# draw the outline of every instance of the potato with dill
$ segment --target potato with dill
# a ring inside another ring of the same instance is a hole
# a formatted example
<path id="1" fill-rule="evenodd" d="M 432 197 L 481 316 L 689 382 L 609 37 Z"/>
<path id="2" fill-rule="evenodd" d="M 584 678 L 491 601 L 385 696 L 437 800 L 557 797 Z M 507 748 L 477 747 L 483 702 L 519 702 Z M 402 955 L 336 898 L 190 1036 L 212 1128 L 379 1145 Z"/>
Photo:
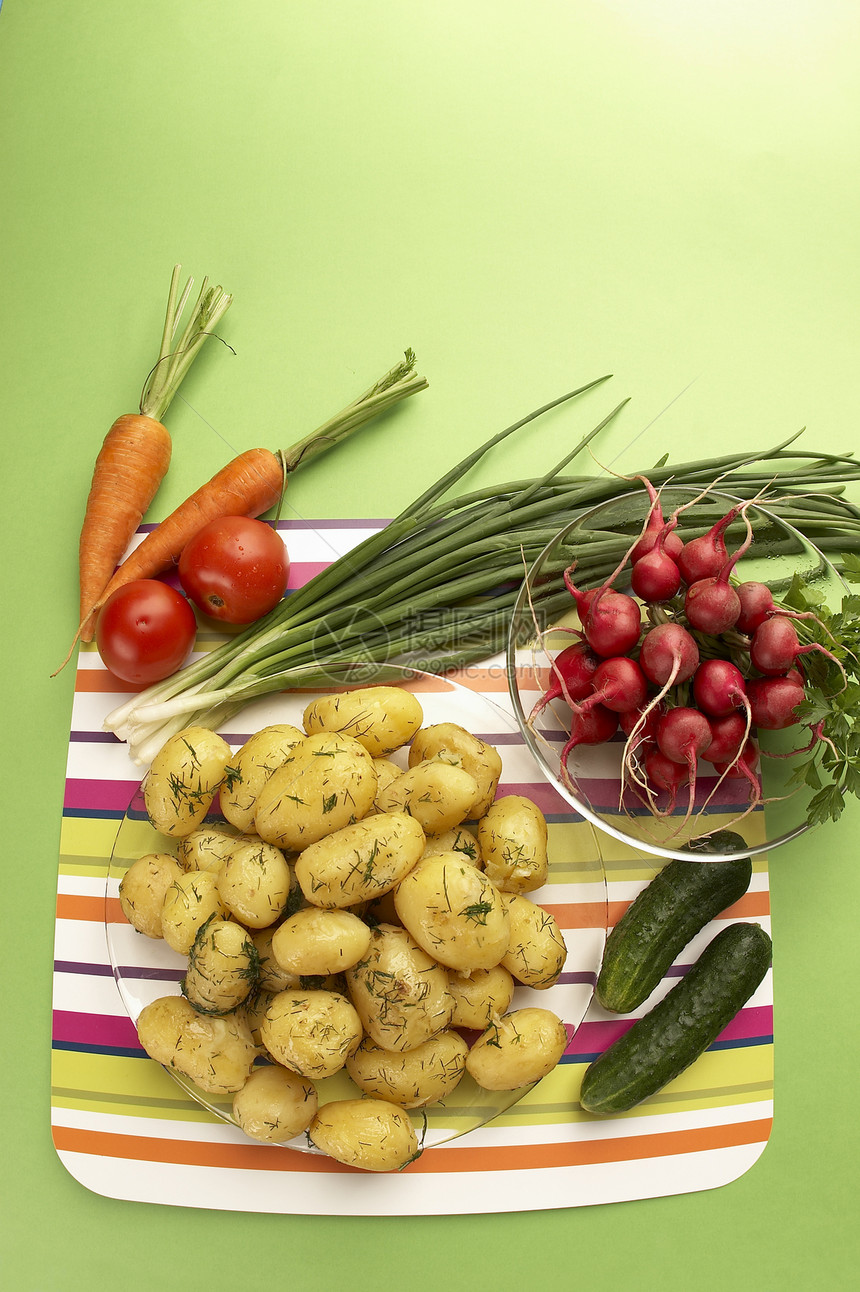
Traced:
<path id="1" fill-rule="evenodd" d="M 497 799 L 478 823 L 478 836 L 484 860 L 485 872 L 502 891 L 525 893 L 536 890 L 546 883 L 548 874 L 548 830 L 545 816 L 530 799 L 519 795 L 504 795 Z"/>
<path id="2" fill-rule="evenodd" d="M 234 1119 L 246 1135 L 262 1142 L 282 1144 L 306 1131 L 318 1109 L 318 1094 L 312 1082 L 278 1065 L 269 1064 L 253 1070 L 241 1090 L 234 1095 L 232 1109 Z"/>
<path id="3" fill-rule="evenodd" d="M 475 833 L 464 826 L 458 826 L 442 834 L 427 836 L 423 856 L 428 857 L 450 852 L 459 853 L 465 860 L 483 870 L 483 859 L 479 841 Z"/>
<path id="4" fill-rule="evenodd" d="M 295 876 L 307 901 L 320 907 L 346 907 L 381 896 L 395 887 L 421 857 L 425 842 L 424 832 L 417 820 L 402 813 L 379 812 L 361 821 L 344 827 L 311 844 L 300 853 L 295 863 Z"/>
<path id="5" fill-rule="evenodd" d="M 536 990 L 548 989 L 557 981 L 566 961 L 567 949 L 560 927 L 551 912 L 521 894 L 502 893 L 502 900 L 510 919 L 510 944 L 501 962 L 519 982 Z"/>
<path id="6" fill-rule="evenodd" d="M 477 781 L 460 767 L 444 761 L 429 761 L 420 763 L 389 782 L 376 796 L 376 809 L 383 813 L 405 813 L 417 820 L 427 835 L 441 834 L 459 825 L 468 818 L 478 793 Z"/>
<path id="7" fill-rule="evenodd" d="M 342 972 L 358 963 L 367 952 L 371 939 L 371 930 L 358 916 L 347 910 L 328 910 L 315 907 L 307 907 L 295 913 L 278 926 L 272 937 L 272 952 L 278 964 L 287 972 L 305 976 L 327 976 Z"/>
<path id="8" fill-rule="evenodd" d="M 189 964 L 181 985 L 182 993 L 199 1012 L 210 1014 L 227 1014 L 247 999 L 255 986 L 259 975 L 259 967 L 256 949 L 246 929 L 235 921 L 211 917 L 199 930 L 189 953 Z"/>
<path id="9" fill-rule="evenodd" d="M 217 876 L 218 891 L 223 905 L 238 920 L 249 928 L 262 928 L 273 924 L 286 909 L 291 892 L 292 876 L 289 865 L 282 851 L 258 838 L 242 837 L 227 853 Z"/>
<path id="10" fill-rule="evenodd" d="M 258 1052 L 246 1020 L 238 1013 L 221 1016 L 203 1016 L 182 996 L 161 997 L 143 1008 L 137 1020 L 138 1037 L 145 1052 L 159 1063 L 184 1075 L 208 1094 L 231 1094 L 241 1089 L 250 1074 Z"/>
<path id="11" fill-rule="evenodd" d="M 501 964 L 488 969 L 475 970 L 467 974 L 449 972 L 449 989 L 454 1000 L 453 1027 L 482 1031 L 495 1019 L 505 1014 L 511 1005 L 515 988 L 514 976 Z"/>
<path id="12" fill-rule="evenodd" d="M 217 872 L 208 870 L 184 872 L 172 882 L 165 894 L 162 910 L 162 935 L 166 943 L 179 954 L 188 954 L 200 927 L 212 916 L 226 917 L 227 912 L 221 901 L 217 885 Z"/>
<path id="13" fill-rule="evenodd" d="M 471 806 L 469 815 L 477 819 L 484 815 L 494 800 L 502 770 L 502 759 L 495 748 L 460 725 L 450 722 L 443 722 L 423 728 L 417 733 L 410 747 L 408 762 L 410 768 L 431 760 L 447 761 L 461 768 L 473 777 L 477 786 L 477 795 Z"/>
<path id="14" fill-rule="evenodd" d="M 524 1006 L 491 1023 L 472 1046 L 466 1060 L 466 1069 L 477 1084 L 487 1090 L 515 1090 L 540 1080 L 556 1067 L 567 1047 L 567 1032 L 561 1020 L 549 1010 Z"/>
<path id="15" fill-rule="evenodd" d="M 128 869 L 119 884 L 118 896 L 121 908 L 127 920 L 139 932 L 153 939 L 163 938 L 162 913 L 165 896 L 168 890 L 184 873 L 180 864 L 172 855 L 161 853 L 151 853 L 138 858 Z"/>
<path id="16" fill-rule="evenodd" d="M 231 756 L 230 745 L 216 733 L 204 727 L 192 726 L 170 737 L 155 756 L 143 784 L 144 801 L 149 819 L 156 830 L 171 837 L 183 837 L 202 825 L 222 781 Z"/>
<path id="17" fill-rule="evenodd" d="M 424 859 L 413 868 L 395 891 L 395 906 L 404 926 L 423 949 L 443 965 L 460 972 L 489 968 L 499 963 L 507 951 L 510 940 L 510 917 L 499 892 L 483 873 L 454 852 Z"/>
<path id="18" fill-rule="evenodd" d="M 306 737 L 292 749 L 286 759 L 268 780 L 258 796 L 254 820 L 256 833 L 266 841 L 289 852 L 298 852 L 329 834 L 363 818 L 372 809 L 377 789 L 377 775 L 371 757 L 359 743 L 350 737 L 331 732 L 322 732 Z"/>
<path id="19" fill-rule="evenodd" d="M 446 970 L 421 948 L 404 928 L 383 924 L 372 930 L 370 946 L 364 958 L 346 973 L 347 988 L 365 1032 L 378 1045 L 393 1052 L 413 1049 L 450 1025 L 453 1007 Z"/>
<path id="20" fill-rule="evenodd" d="M 386 1099 L 403 1107 L 421 1107 L 438 1102 L 453 1092 L 464 1075 L 468 1044 L 459 1033 L 446 1029 L 410 1051 L 394 1052 L 383 1049 L 366 1037 L 346 1062 L 347 1071 L 354 1083 L 366 1094 Z"/>
<path id="21" fill-rule="evenodd" d="M 420 703 L 414 694 L 400 687 L 380 685 L 362 688 L 321 697 L 311 702 L 305 709 L 303 721 L 306 732 L 335 731 L 351 736 L 364 746 L 373 758 L 384 758 L 409 742 L 422 725 L 423 711 Z"/>
<path id="22" fill-rule="evenodd" d="M 227 821 L 242 832 L 252 831 L 259 793 L 293 748 L 303 740 L 305 733 L 292 724 L 273 724 L 254 732 L 231 759 L 219 797 L 221 811 Z"/>
<path id="23" fill-rule="evenodd" d="M 357 1012 L 346 997 L 334 991 L 293 988 L 277 993 L 270 1002 L 260 1028 L 261 1038 L 266 1049 L 277 1062 L 304 1077 L 319 1080 L 332 1076 L 343 1068 L 348 1057 L 362 1040 L 362 1026 Z"/>
<path id="24" fill-rule="evenodd" d="M 419 1155 L 417 1135 L 406 1111 L 389 1101 L 376 1098 L 363 1098 L 347 1100 L 335 1100 L 323 1105 L 313 1119 L 308 1130 L 308 1137 L 316 1147 L 342 1164 L 373 1172 L 385 1172 L 401 1169 Z"/>
<path id="25" fill-rule="evenodd" d="M 237 836 L 236 832 L 213 824 L 205 823 L 177 842 L 177 858 L 185 870 L 209 870 L 218 871 L 229 853 L 237 844 L 240 838 L 246 838 L 250 836 Z"/>

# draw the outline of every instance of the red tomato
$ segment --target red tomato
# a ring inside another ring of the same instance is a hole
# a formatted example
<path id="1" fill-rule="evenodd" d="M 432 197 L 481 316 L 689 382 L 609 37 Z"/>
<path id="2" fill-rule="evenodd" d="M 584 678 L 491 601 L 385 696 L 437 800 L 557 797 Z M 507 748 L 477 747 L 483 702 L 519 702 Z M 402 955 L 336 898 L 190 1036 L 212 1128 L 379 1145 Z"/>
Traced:
<path id="1" fill-rule="evenodd" d="M 227 516 L 209 522 L 191 539 L 182 552 L 178 567 L 181 584 L 189 598 L 208 616 L 225 623 L 246 624 L 255 621 L 274 607 L 285 594 L 291 563 L 278 532 L 262 521 L 245 517 Z"/>
<path id="2" fill-rule="evenodd" d="M 97 617 L 96 641 L 100 656 L 108 669 L 124 681 L 145 685 L 164 679 L 178 669 L 185 661 L 195 640 L 197 625 L 193 609 L 181 594 L 166 583 L 152 578 L 133 581 L 117 590 L 107 601 Z"/>

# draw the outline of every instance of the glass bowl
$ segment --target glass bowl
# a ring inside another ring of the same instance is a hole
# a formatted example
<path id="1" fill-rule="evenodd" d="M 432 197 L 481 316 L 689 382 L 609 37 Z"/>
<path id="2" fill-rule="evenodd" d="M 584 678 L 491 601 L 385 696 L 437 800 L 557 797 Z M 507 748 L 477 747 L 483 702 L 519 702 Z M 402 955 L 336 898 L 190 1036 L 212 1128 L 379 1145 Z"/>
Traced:
<path id="1" fill-rule="evenodd" d="M 720 830 L 732 831 L 744 841 L 736 850 L 726 850 L 724 837 L 708 860 L 763 853 L 807 831 L 806 811 L 813 789 L 791 785 L 792 753 L 805 739 L 798 740 L 799 727 L 757 734 L 761 752 L 762 804 L 752 807 L 747 780 L 717 776 L 712 765 L 699 760 L 693 810 L 687 822 L 689 790 L 683 788 L 671 813 L 665 794 L 652 801 L 656 811 L 622 779 L 623 734 L 600 746 L 575 748 L 568 762 L 568 778 L 562 780 L 560 754 L 569 733 L 571 711 L 563 701 L 554 701 L 532 719 L 533 708 L 546 689 L 553 657 L 572 642 L 580 623 L 562 573 L 576 563 L 570 577 L 578 588 L 598 587 L 610 576 L 642 530 L 651 505 L 645 488 L 597 505 L 561 529 L 528 570 L 509 624 L 506 662 L 509 691 L 523 739 L 554 787 L 584 818 L 615 839 L 635 849 L 666 858 L 689 857 L 689 846 Z M 846 588 L 834 566 L 799 531 L 760 505 L 746 507 L 755 539 L 734 569 L 737 581 L 755 580 L 768 583 L 777 599 L 788 587 L 798 572 L 830 609 L 838 608 Z M 684 505 L 685 538 L 705 533 L 740 499 L 715 490 L 702 499 L 697 489 L 671 485 L 659 494 L 665 517 Z M 747 535 L 741 519 L 725 532 L 728 551 L 733 552 Z M 629 564 L 612 585 L 617 591 L 629 592 Z"/>
<path id="2" fill-rule="evenodd" d="M 529 895 L 536 902 L 553 907 L 569 953 L 560 979 L 549 989 L 539 991 L 518 985 L 511 1008 L 540 1004 L 559 1015 L 571 1040 L 590 1005 L 608 928 L 606 882 L 598 832 L 575 812 L 566 799 L 554 793 L 535 764 L 514 717 L 479 691 L 415 669 L 387 665 L 383 674 L 364 664 L 331 674 L 328 694 L 346 681 L 352 686 L 388 683 L 416 692 L 423 708 L 424 724 L 455 722 L 498 748 L 504 766 L 497 794 L 516 793 L 532 797 L 550 821 L 550 861 L 548 885 Z M 124 1007 L 134 1023 L 147 1003 L 166 994 L 178 994 L 188 958 L 173 952 L 163 941 L 150 939 L 136 932 L 123 917 L 117 900 L 119 882 L 133 861 L 148 852 L 176 852 L 176 842 L 153 829 L 145 811 L 142 790 L 139 786 L 117 831 L 109 866 L 106 888 L 106 935 L 110 961 Z M 444 1102 L 409 1111 L 422 1147 L 444 1143 L 486 1124 L 519 1101 L 532 1086 L 510 1091 L 483 1091 L 467 1074 Z M 265 697 L 249 705 L 221 728 L 221 733 L 235 751 L 255 731 L 271 723 L 288 723 L 301 727 L 303 710 L 320 692 L 305 690 Z M 231 1096 L 221 1097 L 206 1093 L 181 1074 L 165 1068 L 184 1092 L 221 1120 L 233 1124 Z M 317 1083 L 319 1102 L 358 1097 L 361 1093 L 344 1072 Z M 313 1154 L 319 1151 L 302 1134 L 284 1146 Z M 206 821 L 231 829 L 216 810 Z M 391 756 L 405 768 L 405 749 Z"/>

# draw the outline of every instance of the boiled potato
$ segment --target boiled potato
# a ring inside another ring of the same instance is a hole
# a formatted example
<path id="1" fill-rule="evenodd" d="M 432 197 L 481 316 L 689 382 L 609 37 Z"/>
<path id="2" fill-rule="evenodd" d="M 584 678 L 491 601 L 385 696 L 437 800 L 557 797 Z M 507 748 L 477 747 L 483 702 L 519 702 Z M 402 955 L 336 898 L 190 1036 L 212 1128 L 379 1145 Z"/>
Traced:
<path id="1" fill-rule="evenodd" d="M 377 795 L 386 788 L 388 784 L 397 777 L 403 774 L 404 769 L 390 759 L 384 758 L 373 758 L 374 767 L 377 773 Z"/>
<path id="2" fill-rule="evenodd" d="M 484 874 L 455 852 L 421 860 L 395 890 L 395 905 L 404 926 L 423 949 L 442 964 L 460 972 L 489 968 L 499 963 L 507 951 L 510 939 L 510 919 L 501 895 Z"/>
<path id="3" fill-rule="evenodd" d="M 332 833 L 305 848 L 295 862 L 296 877 L 308 902 L 320 907 L 346 907 L 382 895 L 399 883 L 421 856 L 425 842 L 424 831 L 415 819 L 402 813 L 381 812 Z"/>
<path id="4" fill-rule="evenodd" d="M 423 710 L 415 695 L 399 687 L 383 685 L 363 688 L 322 697 L 309 704 L 304 712 L 303 723 L 307 732 L 332 731 L 341 732 L 354 738 L 366 748 L 373 758 L 383 758 L 409 742 L 420 727 L 423 717 Z"/>
<path id="5" fill-rule="evenodd" d="M 240 831 L 247 832 L 252 830 L 259 792 L 290 752 L 304 737 L 305 733 L 292 724 L 273 724 L 261 729 L 250 737 L 231 760 L 229 768 L 220 792 L 220 807 L 225 818 Z"/>
<path id="6" fill-rule="evenodd" d="M 468 975 L 453 972 L 449 973 L 449 989 L 454 1000 L 453 1027 L 482 1031 L 493 1021 L 506 1013 L 510 1006 L 515 988 L 513 976 L 502 964 L 489 969 L 475 970 Z"/>
<path id="7" fill-rule="evenodd" d="M 247 1024 L 255 1044 L 262 1053 L 264 1049 L 261 1033 L 262 1021 L 273 997 L 277 993 L 262 988 L 258 979 L 257 987 L 236 1011 L 236 1017 L 242 1017 Z"/>
<path id="8" fill-rule="evenodd" d="M 162 934 L 165 941 L 173 950 L 181 954 L 188 954 L 200 927 L 212 916 L 225 916 L 227 912 L 221 901 L 217 885 L 217 874 L 212 871 L 192 871 L 181 874 L 167 889 L 162 908 Z"/>
<path id="9" fill-rule="evenodd" d="M 446 970 L 419 946 L 405 929 L 381 924 L 371 932 L 371 944 L 364 959 L 345 973 L 350 996 L 366 1033 L 379 1047 L 398 1052 L 413 1049 L 450 1025 L 453 1009 Z"/>
<path id="10" fill-rule="evenodd" d="M 553 915 L 523 895 L 503 893 L 501 897 L 510 918 L 510 944 L 501 962 L 519 982 L 534 989 L 547 989 L 556 982 L 565 964 L 567 949 L 559 926 Z"/>
<path id="11" fill-rule="evenodd" d="M 346 910 L 330 910 L 308 907 L 293 914 L 275 929 L 272 940 L 272 951 L 279 965 L 288 972 L 300 975 L 323 976 L 331 975 L 352 967 L 365 955 L 370 945 L 371 935 L 369 927 L 357 916 Z"/>
<path id="12" fill-rule="evenodd" d="M 246 930 L 236 921 L 211 917 L 199 930 L 189 953 L 189 965 L 181 985 L 183 994 L 199 1012 L 210 1014 L 225 1014 L 233 1010 L 247 998 L 256 984 L 259 972 L 256 948 Z"/>
<path id="13" fill-rule="evenodd" d="M 223 829 L 217 826 L 205 824 L 179 840 L 177 844 L 177 857 L 185 870 L 219 870 L 230 850 L 236 846 L 237 838 L 235 831 Z"/>
<path id="14" fill-rule="evenodd" d="M 243 837 L 227 854 L 217 877 L 218 890 L 224 907 L 238 920 L 249 928 L 264 928 L 274 923 L 286 909 L 291 892 L 292 876 L 288 862 L 280 849 L 258 838 Z"/>
<path id="15" fill-rule="evenodd" d="M 405 813 L 411 815 L 428 835 L 441 834 L 461 824 L 469 815 L 478 793 L 477 783 L 471 775 L 460 767 L 440 760 L 420 763 L 393 780 L 376 796 L 376 808 L 383 813 Z"/>
<path id="16" fill-rule="evenodd" d="M 428 857 L 450 852 L 458 853 L 466 860 L 479 868 L 483 869 L 483 860 L 479 840 L 472 831 L 462 825 L 441 834 L 427 836 L 423 857 Z"/>
<path id="17" fill-rule="evenodd" d="M 182 837 L 201 826 L 222 781 L 231 756 L 230 746 L 216 733 L 204 727 L 192 726 L 170 737 L 155 757 L 143 785 L 144 801 L 150 821 L 156 830 L 169 836 Z"/>
<path id="18" fill-rule="evenodd" d="M 362 818 L 372 809 L 377 788 L 377 775 L 371 757 L 359 743 L 350 737 L 331 732 L 322 732 L 308 736 L 293 748 L 259 793 L 255 815 L 255 831 L 265 840 L 287 851 L 299 851 L 329 834 Z"/>
<path id="19" fill-rule="evenodd" d="M 271 1001 L 261 1024 L 261 1037 L 268 1052 L 277 1062 L 302 1076 L 320 1080 L 333 1075 L 344 1067 L 347 1057 L 356 1049 L 362 1038 L 362 1027 L 357 1012 L 346 997 L 334 991 L 294 988 L 277 993 Z"/>
<path id="20" fill-rule="evenodd" d="M 250 1073 L 258 1052 L 246 1020 L 239 1015 L 203 1016 L 183 996 L 162 997 L 144 1007 L 137 1021 L 138 1036 L 143 1049 L 156 1061 L 183 1074 L 207 1093 L 218 1094 L 234 1093 L 242 1088 Z"/>
<path id="21" fill-rule="evenodd" d="M 300 985 L 298 975 L 291 974 L 282 969 L 275 957 L 272 948 L 272 941 L 279 925 L 258 930 L 252 929 L 248 931 L 257 951 L 259 968 L 258 984 L 261 990 L 272 993 Z"/>
<path id="22" fill-rule="evenodd" d="M 366 1094 L 386 1099 L 403 1107 L 419 1107 L 438 1102 L 454 1090 L 464 1075 L 468 1045 L 464 1038 L 454 1031 L 445 1030 L 410 1051 L 398 1053 L 384 1050 L 366 1037 L 347 1061 L 346 1068 L 354 1083 Z"/>
<path id="23" fill-rule="evenodd" d="M 567 1033 L 561 1020 L 551 1011 L 539 1008 L 527 1007 L 511 1012 L 497 1022 L 493 1022 L 472 1046 L 466 1060 L 466 1067 L 476 1084 L 487 1090 L 514 1090 L 538 1081 L 552 1070 L 563 1056 L 567 1043 Z"/>
<path id="24" fill-rule="evenodd" d="M 267 1065 L 255 1069 L 250 1075 L 241 1090 L 234 1095 L 232 1110 L 234 1119 L 247 1136 L 263 1142 L 284 1143 L 307 1130 L 318 1108 L 318 1096 L 313 1083 L 278 1065 Z"/>
<path id="25" fill-rule="evenodd" d="M 548 836 L 547 824 L 542 812 L 530 799 L 517 795 L 507 795 L 497 799 L 478 823 L 478 837 L 484 861 L 484 871 L 501 891 L 524 893 L 533 891 L 546 883 L 548 872 L 547 840 Z"/>
<path id="26" fill-rule="evenodd" d="M 120 882 L 118 895 L 121 908 L 127 920 L 139 932 L 153 939 L 163 938 L 162 911 L 166 892 L 184 873 L 178 861 L 169 854 L 151 853 L 141 857 L 130 866 Z"/>
<path id="27" fill-rule="evenodd" d="M 448 761 L 460 767 L 474 778 L 477 786 L 477 795 L 468 814 L 478 819 L 487 811 L 495 796 L 502 770 L 502 759 L 496 749 L 458 724 L 446 722 L 422 728 L 411 743 L 408 766 L 413 767 L 424 761 L 437 760 Z"/>
<path id="28" fill-rule="evenodd" d="M 351 1100 L 337 1100 L 325 1103 L 312 1120 L 308 1132 L 311 1142 L 324 1153 L 343 1164 L 365 1170 L 379 1172 L 399 1170 L 420 1155 L 416 1133 L 406 1112 L 391 1102 L 379 1099 L 363 1098 Z"/>

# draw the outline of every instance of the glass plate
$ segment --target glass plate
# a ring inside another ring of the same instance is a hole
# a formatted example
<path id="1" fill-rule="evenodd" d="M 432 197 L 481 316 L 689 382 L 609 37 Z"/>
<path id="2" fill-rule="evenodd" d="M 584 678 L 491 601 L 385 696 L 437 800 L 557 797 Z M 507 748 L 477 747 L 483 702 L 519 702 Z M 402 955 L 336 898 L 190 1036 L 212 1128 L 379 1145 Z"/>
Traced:
<path id="1" fill-rule="evenodd" d="M 553 1010 L 564 1022 L 570 1039 L 579 1027 L 591 1000 L 606 937 L 606 918 L 596 927 L 576 911 L 606 911 L 606 881 L 597 832 L 549 785 L 528 748 L 514 717 L 483 695 L 454 682 L 412 669 L 388 667 L 383 678 L 368 671 L 352 678 L 352 686 L 392 682 L 418 694 L 424 713 L 424 725 L 453 721 L 497 747 L 504 763 L 498 794 L 519 793 L 534 799 L 547 816 L 550 832 L 550 869 L 548 885 L 528 896 L 553 910 L 565 937 L 569 955 L 559 982 L 546 991 L 517 987 L 511 1009 L 533 1004 Z M 111 964 L 124 1006 L 134 1023 L 145 1004 L 167 994 L 177 994 L 188 961 L 162 942 L 138 934 L 120 915 L 105 925 Z M 517 1103 L 531 1086 L 503 1092 L 485 1092 L 466 1075 L 448 1098 L 424 1109 L 409 1110 L 423 1148 L 455 1139 L 487 1123 Z M 154 830 L 146 815 L 139 786 L 117 831 L 107 875 L 107 898 L 117 899 L 119 881 L 133 861 L 148 852 L 175 852 L 175 842 Z M 273 723 L 290 723 L 301 727 L 303 710 L 322 690 L 281 693 L 253 702 L 220 730 L 235 751 L 256 730 Z M 213 1114 L 232 1125 L 231 1098 L 209 1095 L 180 1074 L 166 1069 L 180 1087 Z M 320 1104 L 361 1094 L 344 1072 L 317 1084 Z M 302 1134 L 285 1145 L 302 1151 L 318 1152 Z M 215 810 L 206 820 L 227 826 Z M 405 750 L 391 756 L 405 767 Z M 115 901 L 107 904 L 107 910 L 118 908 Z"/>

